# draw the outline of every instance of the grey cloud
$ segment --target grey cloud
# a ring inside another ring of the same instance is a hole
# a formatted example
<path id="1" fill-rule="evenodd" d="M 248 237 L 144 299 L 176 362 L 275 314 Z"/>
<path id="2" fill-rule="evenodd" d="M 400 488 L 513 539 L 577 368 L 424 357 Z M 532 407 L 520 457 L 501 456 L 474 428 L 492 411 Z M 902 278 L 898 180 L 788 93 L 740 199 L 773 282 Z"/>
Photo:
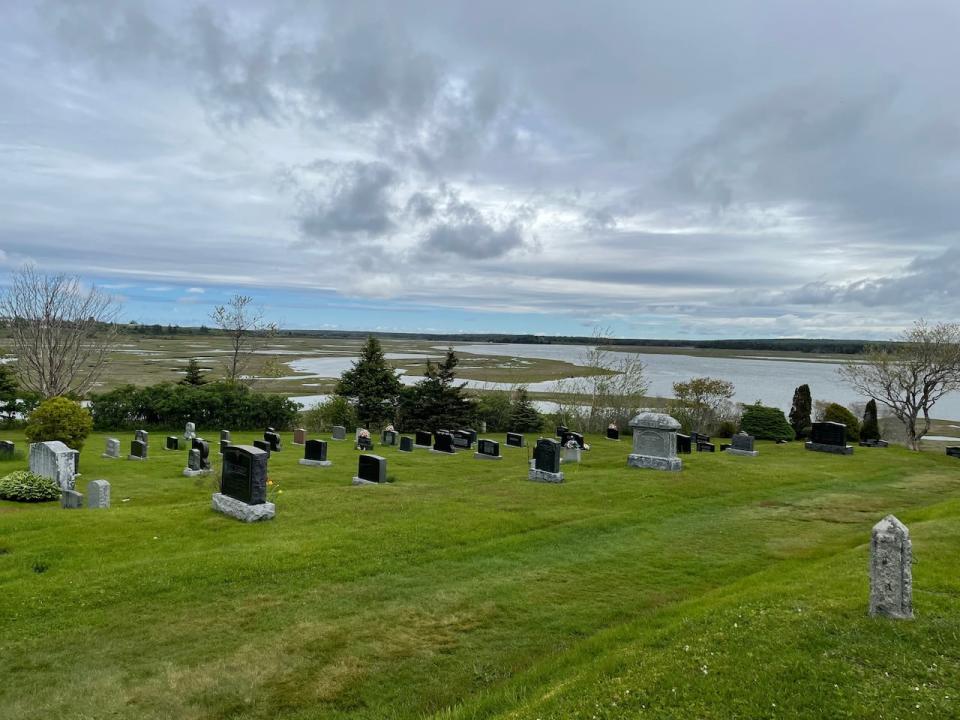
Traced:
<path id="1" fill-rule="evenodd" d="M 514 222 L 499 230 L 484 220 L 478 218 L 458 224 L 442 223 L 432 228 L 421 246 L 421 253 L 427 256 L 446 255 L 483 260 L 498 258 L 522 246 L 524 241 L 520 227 Z"/>
<path id="2" fill-rule="evenodd" d="M 379 237 L 391 232 L 395 226 L 393 215 L 397 210 L 391 193 L 399 178 L 394 169 L 382 162 L 353 162 L 339 165 L 325 161 L 312 164 L 310 170 L 326 176 L 326 187 L 321 190 L 307 190 L 300 195 L 303 213 L 299 219 L 299 226 L 305 236 L 320 241 L 355 235 Z"/>

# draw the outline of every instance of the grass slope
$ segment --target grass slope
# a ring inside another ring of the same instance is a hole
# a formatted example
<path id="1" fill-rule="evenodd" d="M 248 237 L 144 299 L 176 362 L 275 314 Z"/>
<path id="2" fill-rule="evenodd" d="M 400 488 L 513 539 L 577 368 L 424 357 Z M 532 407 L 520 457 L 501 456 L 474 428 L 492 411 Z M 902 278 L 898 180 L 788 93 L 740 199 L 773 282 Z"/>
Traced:
<path id="1" fill-rule="evenodd" d="M 279 515 L 269 523 L 245 525 L 209 510 L 212 481 L 182 478 L 187 453 L 162 451 L 162 433 L 153 433 L 150 461 L 101 460 L 104 435 L 91 437 L 82 456 L 79 490 L 96 477 L 112 481 L 111 511 L 63 511 L 53 505 L 0 505 L 0 718 L 509 718 L 952 717 L 960 713 L 960 464 L 949 458 L 892 448 L 839 457 L 760 442 L 760 458 L 688 455 L 680 475 L 626 468 L 629 443 L 596 439 L 580 466 L 565 466 L 567 483 L 555 487 L 525 481 L 527 450 L 501 447 L 506 459 L 495 462 L 384 449 L 393 485 L 353 488 L 357 455 L 347 443 L 330 442 L 331 469 L 300 467 L 301 450 L 289 444 L 269 462 Z M 909 525 L 914 539 L 916 622 L 896 623 L 866 618 L 868 538 L 871 525 L 891 511 Z M 24 466 L 22 461 L 0 463 L 0 474 Z M 251 441 L 252 434 L 234 433 L 235 442 Z"/>

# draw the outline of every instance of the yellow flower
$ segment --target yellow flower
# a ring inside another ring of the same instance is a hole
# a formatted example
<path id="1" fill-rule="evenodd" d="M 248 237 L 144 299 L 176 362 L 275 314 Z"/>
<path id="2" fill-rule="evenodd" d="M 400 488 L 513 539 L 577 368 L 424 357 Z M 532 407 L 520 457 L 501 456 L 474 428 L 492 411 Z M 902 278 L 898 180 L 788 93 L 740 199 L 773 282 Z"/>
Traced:
<path id="1" fill-rule="evenodd" d="M 283 493 L 283 490 L 281 489 L 277 491 L 279 495 Z"/>
<path id="2" fill-rule="evenodd" d="M 268 479 L 267 481 L 267 485 L 273 485 L 273 481 Z"/>

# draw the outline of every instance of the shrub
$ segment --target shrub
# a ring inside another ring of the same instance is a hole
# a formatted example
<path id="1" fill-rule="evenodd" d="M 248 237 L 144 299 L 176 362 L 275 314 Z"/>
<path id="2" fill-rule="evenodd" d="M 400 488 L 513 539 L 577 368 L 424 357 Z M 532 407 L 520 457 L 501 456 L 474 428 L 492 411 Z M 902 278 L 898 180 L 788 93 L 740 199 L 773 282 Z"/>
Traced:
<path id="1" fill-rule="evenodd" d="M 879 440 L 881 437 L 878 420 L 878 415 L 876 401 L 872 399 L 866 405 L 864 410 L 863 421 L 860 430 L 860 438 L 863 440 Z"/>
<path id="2" fill-rule="evenodd" d="M 859 441 L 860 435 L 859 421 L 849 409 L 837 403 L 831 403 L 825 409 L 823 418 L 824 422 L 837 422 L 846 425 L 846 436 L 848 441 Z"/>
<path id="3" fill-rule="evenodd" d="M 60 499 L 61 490 L 58 484 L 53 480 L 21 469 L 12 473 L 0 479 L 0 498 L 20 502 L 42 502 Z"/>
<path id="4" fill-rule="evenodd" d="M 65 397 L 55 397 L 44 401 L 30 414 L 25 429 L 25 435 L 30 442 L 61 441 L 71 448 L 81 450 L 93 427 L 93 422 L 90 412 L 75 402 Z"/>
<path id="5" fill-rule="evenodd" d="M 795 439 L 795 433 L 784 415 L 783 411 L 777 408 L 763 406 L 758 403 L 754 405 L 749 405 L 744 408 L 741 424 L 741 430 L 759 439 L 778 440 L 791 440 Z"/>
<path id="6" fill-rule="evenodd" d="M 304 413 L 303 417 L 304 427 L 313 432 L 327 431 L 335 425 L 341 425 L 348 431 L 354 430 L 358 425 L 356 409 L 345 397 L 337 395 L 329 398 L 324 402 Z"/>
<path id="7" fill-rule="evenodd" d="M 721 420 L 717 426 L 716 435 L 721 438 L 731 438 L 738 430 L 738 423 L 733 420 Z"/>

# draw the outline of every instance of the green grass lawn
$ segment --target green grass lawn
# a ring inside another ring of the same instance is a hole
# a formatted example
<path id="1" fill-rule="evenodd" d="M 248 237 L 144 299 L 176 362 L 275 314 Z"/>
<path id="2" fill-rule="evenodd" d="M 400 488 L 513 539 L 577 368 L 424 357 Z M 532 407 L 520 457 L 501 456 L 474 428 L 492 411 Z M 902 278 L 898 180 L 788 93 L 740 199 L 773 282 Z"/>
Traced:
<path id="1" fill-rule="evenodd" d="M 153 432 L 149 461 L 102 460 L 104 435 L 91 436 L 82 455 L 78 490 L 97 477 L 111 481 L 113 509 L 65 511 L 54 505 L 0 504 L 0 718 L 531 718 L 943 718 L 960 716 L 960 462 L 938 454 L 860 448 L 850 457 L 805 452 L 801 445 L 758 444 L 760 458 L 688 455 L 679 475 L 627 468 L 628 443 L 595 438 L 581 465 L 564 466 L 568 482 L 554 486 L 526 481 L 527 450 L 501 447 L 506 459 L 496 462 L 386 449 L 390 486 L 351 487 L 357 455 L 348 442 L 330 442 L 331 468 L 301 468 L 302 449 L 289 444 L 269 461 L 278 517 L 248 526 L 209 510 L 214 481 L 182 478 L 187 453 L 162 450 L 164 433 Z M 896 622 L 867 618 L 869 528 L 889 512 L 908 524 L 914 541 L 915 622 Z M 0 474 L 26 466 L 22 460 L 0 463 Z M 254 434 L 234 433 L 234 442 L 251 441 Z M 132 436 L 122 435 L 124 454 Z"/>

